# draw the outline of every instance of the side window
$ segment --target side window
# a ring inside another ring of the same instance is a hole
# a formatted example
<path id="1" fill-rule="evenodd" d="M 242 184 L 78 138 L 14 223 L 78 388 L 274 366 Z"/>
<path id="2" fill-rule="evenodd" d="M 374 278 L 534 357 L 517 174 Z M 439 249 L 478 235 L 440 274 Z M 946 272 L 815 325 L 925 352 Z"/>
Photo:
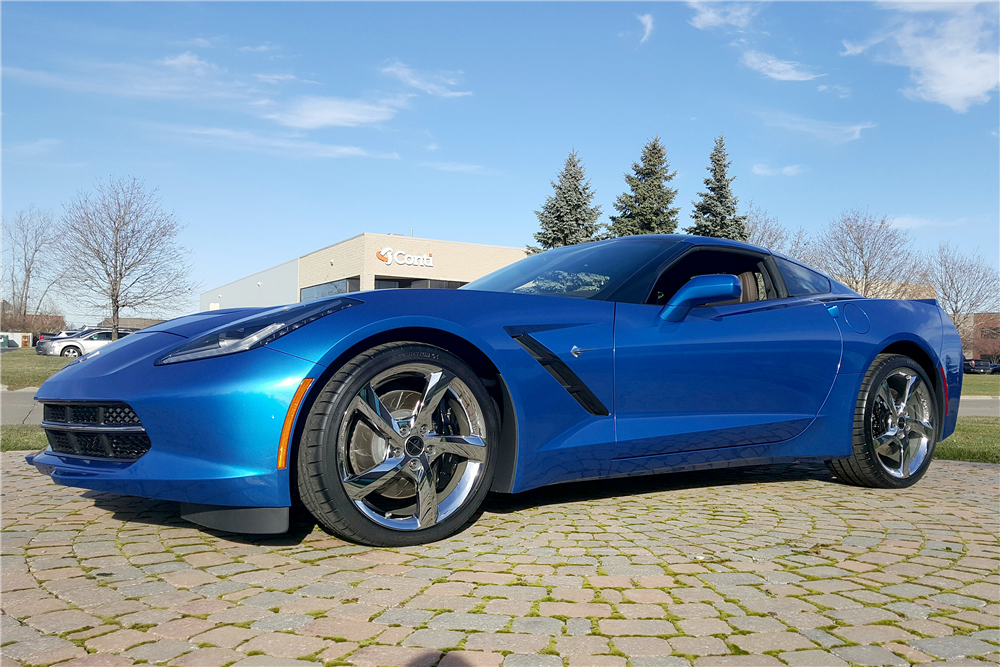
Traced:
<path id="1" fill-rule="evenodd" d="M 694 276 L 717 274 L 730 274 L 739 277 L 743 286 L 742 296 L 739 300 L 709 305 L 726 305 L 734 303 L 747 303 L 772 299 L 776 298 L 776 293 L 762 257 L 736 252 L 713 250 L 697 250 L 686 255 L 666 269 L 658 280 L 646 303 L 658 305 L 664 305 L 685 284 Z"/>
<path id="2" fill-rule="evenodd" d="M 102 332 L 96 335 L 94 339 L 101 341 L 110 341 L 112 338 L 112 332 Z"/>
<path id="3" fill-rule="evenodd" d="M 824 294 L 832 291 L 829 279 L 818 273 L 803 266 L 779 257 L 774 258 L 783 276 L 789 296 L 803 296 L 815 294 Z"/>

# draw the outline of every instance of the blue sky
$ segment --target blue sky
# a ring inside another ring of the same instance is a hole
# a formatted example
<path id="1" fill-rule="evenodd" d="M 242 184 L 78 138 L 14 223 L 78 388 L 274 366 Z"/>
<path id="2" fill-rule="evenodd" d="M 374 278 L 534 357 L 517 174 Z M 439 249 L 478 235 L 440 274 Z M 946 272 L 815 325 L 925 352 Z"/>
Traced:
<path id="1" fill-rule="evenodd" d="M 538 209 L 571 148 L 579 152 L 606 216 L 644 142 L 658 133 L 666 146 L 685 226 L 716 135 L 724 133 L 742 206 L 753 200 L 788 227 L 815 231 L 845 208 L 859 206 L 896 218 L 924 249 L 946 240 L 1000 262 L 1000 111 L 998 107 L 998 5 L 826 3 L 577 3 L 515 4 L 2 3 L 2 152 L 4 217 L 31 205 L 56 211 L 100 178 L 136 175 L 158 189 L 164 205 L 186 226 L 180 241 L 193 251 L 194 278 L 208 289 L 367 230 L 520 247 L 532 241 Z M 72 320 L 85 317 L 62 303 Z"/>

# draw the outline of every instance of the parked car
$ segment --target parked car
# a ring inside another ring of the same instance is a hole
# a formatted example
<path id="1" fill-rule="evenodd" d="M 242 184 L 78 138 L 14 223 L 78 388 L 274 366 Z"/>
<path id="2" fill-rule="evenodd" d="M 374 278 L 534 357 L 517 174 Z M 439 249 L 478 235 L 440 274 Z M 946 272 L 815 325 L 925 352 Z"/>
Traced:
<path id="1" fill-rule="evenodd" d="M 1000 374 L 1000 363 L 991 363 L 990 368 L 990 374 Z"/>
<path id="2" fill-rule="evenodd" d="M 405 546 L 445 539 L 473 519 L 487 492 L 519 492 L 556 483 L 674 471 L 821 460 L 845 483 L 896 490 L 915 484 L 929 468 L 937 444 L 955 430 L 962 382 L 961 342 L 955 327 L 934 300 L 868 299 L 797 261 L 744 243 L 707 237 L 642 235 L 568 246 L 533 255 L 456 290 L 392 289 L 353 293 L 281 307 L 207 311 L 149 327 L 108 348 L 73 361 L 46 381 L 37 394 L 49 447 L 27 460 L 58 484 L 181 502 L 180 515 L 196 523 L 233 532 L 272 533 L 287 531 L 291 504 L 299 498 L 322 526 L 345 539 L 373 546 Z M 628 480 L 607 482 L 627 490 Z"/>
<path id="3" fill-rule="evenodd" d="M 990 374 L 992 364 L 986 360 L 970 360 L 966 359 L 963 364 L 963 369 L 964 373 L 973 374 Z"/>
<path id="4" fill-rule="evenodd" d="M 36 353 L 51 356 L 60 356 L 74 358 L 98 349 L 112 342 L 112 329 L 89 329 L 64 338 L 58 338 L 47 341 L 44 350 Z M 132 330 L 119 329 L 119 338 L 129 335 Z"/>
<path id="5" fill-rule="evenodd" d="M 61 342 L 65 342 L 65 339 L 70 339 L 90 333 L 105 330 L 100 328 L 84 328 L 86 329 L 72 331 L 64 330 L 51 339 L 39 340 L 35 347 L 36 351 L 36 355 L 49 355 L 53 344 L 57 339 Z M 50 356 L 60 356 L 57 352 L 56 354 Z"/>

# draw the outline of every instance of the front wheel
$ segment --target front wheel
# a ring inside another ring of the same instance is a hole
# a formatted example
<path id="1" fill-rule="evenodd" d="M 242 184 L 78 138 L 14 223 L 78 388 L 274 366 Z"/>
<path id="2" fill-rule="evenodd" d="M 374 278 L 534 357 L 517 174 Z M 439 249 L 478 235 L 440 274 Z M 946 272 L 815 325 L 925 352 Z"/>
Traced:
<path id="1" fill-rule="evenodd" d="M 75 347 L 66 347 L 61 351 L 61 356 L 71 358 L 75 358 L 80 356 L 80 350 Z"/>
<path id="2" fill-rule="evenodd" d="M 925 473 L 932 459 L 938 436 L 938 404 L 933 386 L 923 369 L 911 358 L 900 355 L 884 354 L 877 356 L 864 378 L 856 405 L 852 456 L 848 458 L 829 461 L 828 466 L 839 477 L 856 485 L 883 488 L 904 488 L 915 484 Z"/>
<path id="3" fill-rule="evenodd" d="M 461 360 L 442 349 L 418 343 L 392 343 L 373 348 L 349 361 L 325 384 L 307 416 L 298 457 L 298 484 L 302 501 L 321 525 L 344 539 L 372 546 L 407 546 L 443 539 L 460 529 L 476 512 L 492 482 L 499 428 L 493 401 L 475 373 Z"/>

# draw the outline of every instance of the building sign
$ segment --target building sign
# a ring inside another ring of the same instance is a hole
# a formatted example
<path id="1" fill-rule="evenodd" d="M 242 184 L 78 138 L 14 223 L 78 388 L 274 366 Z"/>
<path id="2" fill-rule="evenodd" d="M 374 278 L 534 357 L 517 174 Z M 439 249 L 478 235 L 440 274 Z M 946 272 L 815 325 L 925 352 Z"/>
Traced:
<path id="1" fill-rule="evenodd" d="M 407 254 L 404 250 L 394 251 L 391 247 L 388 247 L 376 252 L 376 258 L 390 267 L 394 263 L 399 265 L 425 267 L 429 267 L 433 268 L 433 256 L 431 252 L 424 255 L 415 255 Z"/>

